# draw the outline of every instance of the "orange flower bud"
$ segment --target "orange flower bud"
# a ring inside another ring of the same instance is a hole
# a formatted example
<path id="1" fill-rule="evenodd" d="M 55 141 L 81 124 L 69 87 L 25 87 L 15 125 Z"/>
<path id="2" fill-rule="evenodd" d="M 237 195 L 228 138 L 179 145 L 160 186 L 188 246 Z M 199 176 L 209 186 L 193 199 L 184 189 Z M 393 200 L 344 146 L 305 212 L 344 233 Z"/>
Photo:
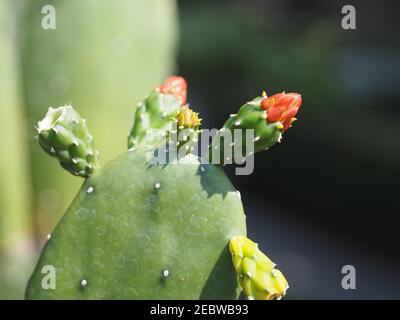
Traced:
<path id="1" fill-rule="evenodd" d="M 160 92 L 166 94 L 172 94 L 176 96 L 180 101 L 182 105 L 186 104 L 187 90 L 187 85 L 186 81 L 183 77 L 175 76 L 171 76 L 165 80 L 164 84 L 159 87 Z"/>
<path id="2" fill-rule="evenodd" d="M 283 93 L 285 92 L 266 97 L 262 100 L 261 107 L 267 111 L 267 121 L 271 123 L 277 122 L 281 122 L 283 126 L 283 131 L 286 131 L 296 119 L 295 117 L 301 105 L 302 101 L 301 95 L 297 93 Z"/>

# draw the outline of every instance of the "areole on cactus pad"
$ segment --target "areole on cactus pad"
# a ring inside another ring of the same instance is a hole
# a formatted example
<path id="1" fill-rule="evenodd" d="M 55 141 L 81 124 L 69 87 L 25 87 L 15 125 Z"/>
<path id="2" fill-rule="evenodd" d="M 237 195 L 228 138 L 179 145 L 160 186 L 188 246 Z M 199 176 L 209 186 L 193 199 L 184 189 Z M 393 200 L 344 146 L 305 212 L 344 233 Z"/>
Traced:
<path id="1" fill-rule="evenodd" d="M 133 126 L 128 138 L 128 151 L 100 168 L 89 131 L 77 112 L 69 106 L 51 109 L 38 126 L 40 144 L 45 151 L 60 161 L 61 165 L 73 174 L 86 178 L 82 188 L 48 240 L 26 289 L 27 299 L 237 299 L 241 289 L 248 298 L 265 300 L 280 299 L 289 286 L 283 275 L 246 235 L 246 218 L 240 196 L 220 167 L 189 153 L 198 138 L 201 119 L 186 103 L 186 81 L 180 77 L 171 77 L 162 85 L 154 90 L 138 105 Z M 283 132 L 288 129 L 300 106 L 301 96 L 280 94 L 272 97 L 260 96 L 242 106 L 237 114 L 231 115 L 222 128 L 224 130 L 254 130 L 255 152 L 265 150 L 280 140 Z M 168 136 L 183 133 L 187 139 L 177 147 L 184 147 L 184 157 L 170 159 L 164 164 L 155 164 L 148 160 L 148 148 L 162 145 Z M 54 268 L 54 277 L 45 277 L 49 266 Z M 46 281 L 55 281 L 50 286 Z"/>

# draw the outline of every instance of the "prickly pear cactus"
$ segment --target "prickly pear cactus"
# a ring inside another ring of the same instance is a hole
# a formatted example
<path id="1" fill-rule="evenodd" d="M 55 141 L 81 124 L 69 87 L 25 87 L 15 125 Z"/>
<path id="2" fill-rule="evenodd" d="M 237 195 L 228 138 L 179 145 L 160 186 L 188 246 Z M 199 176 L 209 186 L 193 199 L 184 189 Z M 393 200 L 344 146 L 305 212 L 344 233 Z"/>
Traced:
<path id="1" fill-rule="evenodd" d="M 251 240 L 246 238 L 246 219 L 239 193 L 232 185 L 220 166 L 205 162 L 185 149 L 182 157 L 170 157 L 165 164 L 151 161 L 155 157 L 154 146 L 163 145 L 161 136 L 167 139 L 172 135 L 188 129 L 197 134 L 185 136 L 184 143 L 192 143 L 198 138 L 200 119 L 186 104 L 186 92 L 182 95 L 182 88 L 187 88 L 184 78 L 170 77 L 161 88 L 153 90 L 136 111 L 135 122 L 128 139 L 128 151 L 99 169 L 86 172 L 80 176 L 87 177 L 80 191 L 54 231 L 49 237 L 35 270 L 27 286 L 26 295 L 27 299 L 237 299 L 241 289 L 248 298 L 268 300 L 282 297 L 288 286 L 285 278 Z M 40 145 L 49 153 L 58 159 L 64 168 L 75 174 L 73 151 L 75 137 L 84 142 L 89 134 L 86 127 L 77 134 L 75 125 L 81 121 L 78 114 L 69 107 L 62 107 L 56 111 L 50 109 L 51 121 L 46 123 L 49 113 L 38 127 Z M 56 149 L 60 145 L 62 139 L 61 150 L 70 150 L 68 157 L 60 158 Z M 284 113 L 273 125 L 283 132 Z M 68 133 L 54 133 L 53 128 L 61 125 Z M 181 145 L 168 142 L 164 145 L 167 149 Z M 45 275 L 53 267 L 52 278 Z M 41 134 L 43 126 L 50 134 Z M 284 107 L 288 108 L 294 99 L 290 100 Z M 92 140 L 86 150 L 92 150 Z M 80 157 L 85 158 L 87 153 L 81 152 Z"/>

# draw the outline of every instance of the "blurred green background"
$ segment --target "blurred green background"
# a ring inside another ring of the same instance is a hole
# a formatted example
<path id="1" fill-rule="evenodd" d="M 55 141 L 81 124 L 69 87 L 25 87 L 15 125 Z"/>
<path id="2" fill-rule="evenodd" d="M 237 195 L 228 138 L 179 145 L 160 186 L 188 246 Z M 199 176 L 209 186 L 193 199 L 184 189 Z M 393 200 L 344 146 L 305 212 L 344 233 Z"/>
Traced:
<path id="1" fill-rule="evenodd" d="M 24 288 L 42 244 L 76 193 L 82 181 L 62 170 L 57 162 L 45 156 L 35 140 L 35 125 L 43 116 L 49 106 L 54 107 L 71 103 L 87 119 L 104 163 L 126 149 L 126 137 L 131 125 L 135 106 L 151 88 L 155 86 L 174 70 L 177 34 L 176 4 L 173 0 L 117 1 L 74 0 L 70 1 L 56 0 L 15 1 L 0 0 L 0 131 L 6 139 L 1 139 L 0 204 L 0 298 L 22 298 Z M 55 8 L 56 30 L 46 30 L 42 28 L 42 21 L 49 13 L 41 11 L 47 4 Z"/>
<path id="2" fill-rule="evenodd" d="M 40 150 L 34 138 L 34 126 L 49 107 L 71 103 L 88 121 L 103 163 L 124 150 L 136 103 L 168 74 L 177 72 L 187 78 L 189 85 L 189 102 L 199 112 L 206 128 L 219 128 L 226 117 L 246 101 L 266 90 L 269 95 L 283 90 L 301 92 L 303 104 L 296 123 L 284 138 L 284 143 L 256 156 L 255 171 L 251 176 L 235 176 L 232 168 L 225 168 L 235 186 L 240 190 L 248 218 L 249 234 L 271 258 L 277 262 L 291 285 L 287 298 L 304 299 L 400 298 L 400 260 L 398 235 L 399 213 L 397 198 L 400 173 L 400 116 L 399 105 L 400 61 L 399 4 L 395 1 L 314 1 L 230 0 L 210 1 L 137 0 L 133 1 L 57 0 L 0 0 L 0 132 L 5 139 L 0 140 L 0 298 L 20 298 L 43 242 L 77 191 L 81 181 L 65 172 Z M 349 263 L 357 269 L 357 290 L 343 290 L 341 268 Z M 55 6 L 57 26 L 54 31 L 41 28 L 42 9 L 47 3 Z M 356 7 L 356 30 L 343 30 L 341 9 L 346 3 Z"/>

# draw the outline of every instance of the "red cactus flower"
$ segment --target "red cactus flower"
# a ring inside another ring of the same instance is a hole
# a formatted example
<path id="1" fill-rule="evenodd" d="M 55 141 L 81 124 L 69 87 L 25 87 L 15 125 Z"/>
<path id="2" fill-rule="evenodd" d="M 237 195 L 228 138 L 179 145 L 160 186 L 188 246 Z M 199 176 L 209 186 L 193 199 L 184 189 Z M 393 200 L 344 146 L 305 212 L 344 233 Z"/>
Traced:
<path id="1" fill-rule="evenodd" d="M 186 81 L 183 77 L 175 76 L 171 76 L 165 80 L 164 84 L 159 87 L 160 92 L 166 94 L 172 94 L 176 96 L 180 101 L 182 105 L 186 104 L 187 90 L 187 85 Z"/>
<path id="2" fill-rule="evenodd" d="M 261 107 L 267 111 L 267 120 L 272 123 L 274 122 L 278 122 L 282 123 L 283 127 L 283 131 L 286 131 L 296 119 L 295 117 L 301 105 L 302 101 L 301 95 L 297 93 L 288 93 L 282 92 L 269 97 L 266 97 L 262 100 Z"/>

